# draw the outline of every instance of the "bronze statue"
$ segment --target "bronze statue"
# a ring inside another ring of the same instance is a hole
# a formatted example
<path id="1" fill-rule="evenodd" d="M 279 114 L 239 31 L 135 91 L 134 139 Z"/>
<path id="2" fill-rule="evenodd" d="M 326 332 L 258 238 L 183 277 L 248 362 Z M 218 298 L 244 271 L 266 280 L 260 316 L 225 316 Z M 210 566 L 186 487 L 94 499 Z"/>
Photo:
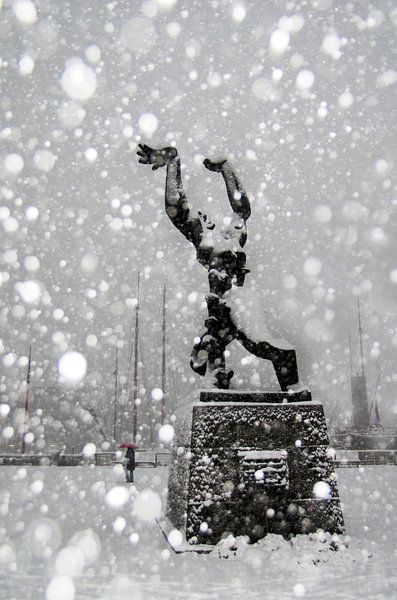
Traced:
<path id="1" fill-rule="evenodd" d="M 202 376 L 209 370 L 214 387 L 227 390 L 234 373 L 226 370 L 224 352 L 227 345 L 235 338 L 250 352 L 255 356 L 272 361 L 282 391 L 295 390 L 300 387 L 295 350 L 285 340 L 272 340 L 270 335 L 263 339 L 257 340 L 240 326 L 231 309 L 227 298 L 229 290 L 236 286 L 241 287 L 249 270 L 246 266 L 246 256 L 243 249 L 247 240 L 247 221 L 251 213 L 250 203 L 244 188 L 227 160 L 214 162 L 207 158 L 203 165 L 209 170 L 221 174 L 225 182 L 229 201 L 233 214 L 231 218 L 225 220 L 226 224 L 219 228 L 204 213 L 193 214 L 183 190 L 182 184 L 180 160 L 176 148 L 168 147 L 161 149 L 154 149 L 144 144 L 139 144 L 138 154 L 140 163 L 153 165 L 152 170 L 167 166 L 165 197 L 166 212 L 171 221 L 196 248 L 198 261 L 208 270 L 210 292 L 207 297 L 208 317 L 205 321 L 206 328 L 199 341 L 194 345 L 191 358 L 191 368 Z"/>

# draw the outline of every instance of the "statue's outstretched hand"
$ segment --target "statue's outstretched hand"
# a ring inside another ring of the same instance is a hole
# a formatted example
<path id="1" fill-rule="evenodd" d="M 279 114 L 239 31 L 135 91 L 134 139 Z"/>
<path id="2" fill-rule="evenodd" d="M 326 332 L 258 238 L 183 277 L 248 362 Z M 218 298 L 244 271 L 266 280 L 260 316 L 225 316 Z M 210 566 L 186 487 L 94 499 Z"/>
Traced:
<path id="1" fill-rule="evenodd" d="M 211 161 L 210 159 L 206 158 L 203 162 L 204 165 L 208 170 L 216 172 L 220 172 L 224 163 L 226 162 L 226 158 L 225 160 L 217 161 Z"/>
<path id="2" fill-rule="evenodd" d="M 153 165 L 151 170 L 155 170 L 168 164 L 172 158 L 174 158 L 177 154 L 176 148 L 169 147 L 161 149 L 154 149 L 150 147 L 145 144 L 139 144 L 139 149 L 137 153 L 139 157 L 139 163 L 145 164 L 149 164 Z"/>

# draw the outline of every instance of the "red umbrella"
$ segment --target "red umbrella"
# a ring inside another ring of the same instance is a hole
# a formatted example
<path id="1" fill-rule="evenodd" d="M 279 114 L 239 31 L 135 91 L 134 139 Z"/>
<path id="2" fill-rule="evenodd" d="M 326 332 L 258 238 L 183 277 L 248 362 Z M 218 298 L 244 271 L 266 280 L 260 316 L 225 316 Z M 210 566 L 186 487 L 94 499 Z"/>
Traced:
<path id="1" fill-rule="evenodd" d="M 129 448 L 136 449 L 139 447 L 136 444 L 132 443 L 123 443 L 119 445 L 119 448 Z"/>

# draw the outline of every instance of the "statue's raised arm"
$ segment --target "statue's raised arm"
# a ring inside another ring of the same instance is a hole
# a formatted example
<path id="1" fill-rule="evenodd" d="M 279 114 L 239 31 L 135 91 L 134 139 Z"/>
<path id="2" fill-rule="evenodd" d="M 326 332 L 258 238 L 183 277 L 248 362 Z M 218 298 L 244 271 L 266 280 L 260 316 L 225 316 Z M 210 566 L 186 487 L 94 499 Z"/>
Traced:
<path id="1" fill-rule="evenodd" d="M 167 170 L 165 192 L 165 207 L 167 215 L 175 226 L 182 232 L 185 237 L 197 247 L 200 241 L 202 230 L 201 222 L 198 216 L 192 215 L 182 184 L 180 158 L 175 147 L 168 147 L 160 149 L 154 149 L 144 144 L 139 144 L 139 149 L 137 153 L 139 157 L 139 162 L 143 164 L 151 164 L 153 170 L 166 166 Z"/>
<path id="2" fill-rule="evenodd" d="M 225 182 L 229 202 L 233 211 L 241 218 L 245 221 L 249 218 L 251 211 L 249 199 L 241 182 L 235 173 L 227 160 L 224 160 L 215 162 L 207 158 L 204 161 L 204 165 L 208 170 L 221 173 Z"/>

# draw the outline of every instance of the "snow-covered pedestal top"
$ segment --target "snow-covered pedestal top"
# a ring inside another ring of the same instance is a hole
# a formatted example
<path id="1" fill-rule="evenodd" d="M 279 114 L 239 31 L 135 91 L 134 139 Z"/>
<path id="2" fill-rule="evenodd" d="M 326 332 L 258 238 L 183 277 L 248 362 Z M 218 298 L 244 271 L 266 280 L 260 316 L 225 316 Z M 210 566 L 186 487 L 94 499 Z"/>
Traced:
<path id="1" fill-rule="evenodd" d="M 267 391 L 261 391 L 255 392 L 251 391 L 225 390 L 214 389 L 212 390 L 202 390 L 200 393 L 200 402 L 232 403 L 268 403 L 281 404 L 296 402 L 312 402 L 311 393 L 308 389 L 303 389 L 297 392 Z"/>

